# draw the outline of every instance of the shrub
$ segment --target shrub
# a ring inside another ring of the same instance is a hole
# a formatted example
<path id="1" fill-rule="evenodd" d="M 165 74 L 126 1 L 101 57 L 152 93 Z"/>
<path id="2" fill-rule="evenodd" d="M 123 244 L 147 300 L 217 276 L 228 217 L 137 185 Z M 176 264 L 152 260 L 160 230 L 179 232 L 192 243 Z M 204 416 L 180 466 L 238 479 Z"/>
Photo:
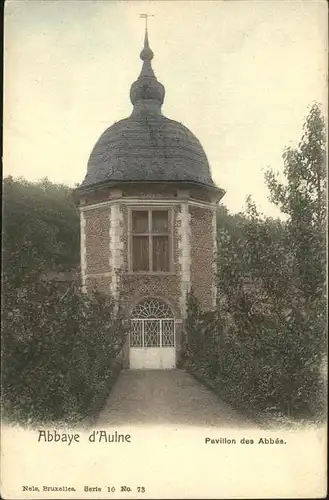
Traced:
<path id="1" fill-rule="evenodd" d="M 244 410 L 259 418 L 262 414 L 283 415 L 292 417 L 317 418 L 323 413 L 324 387 L 324 380 L 320 375 L 325 338 L 323 334 L 323 318 L 305 313 L 301 319 L 299 309 L 291 310 L 289 315 L 280 316 L 271 311 L 261 319 L 257 316 L 257 322 L 250 318 L 248 329 L 245 321 L 241 321 L 235 312 L 234 320 L 222 315 L 219 320 L 215 314 L 202 314 L 194 296 L 189 298 L 189 304 L 186 336 L 187 340 L 185 365 L 205 380 L 211 383 L 221 397 L 233 406 Z"/>
<path id="2" fill-rule="evenodd" d="M 36 278 L 30 278 L 17 287 L 12 286 L 9 282 L 5 283 L 5 307 L 3 313 L 3 367 L 2 371 L 3 405 L 5 418 L 22 423 L 31 423 L 61 421 L 76 422 L 88 416 L 104 402 L 120 367 L 120 362 L 117 358 L 125 339 L 125 328 L 119 312 L 115 313 L 112 299 L 96 293 L 89 297 L 82 293 L 74 286 L 69 286 L 53 282 L 46 282 Z"/>

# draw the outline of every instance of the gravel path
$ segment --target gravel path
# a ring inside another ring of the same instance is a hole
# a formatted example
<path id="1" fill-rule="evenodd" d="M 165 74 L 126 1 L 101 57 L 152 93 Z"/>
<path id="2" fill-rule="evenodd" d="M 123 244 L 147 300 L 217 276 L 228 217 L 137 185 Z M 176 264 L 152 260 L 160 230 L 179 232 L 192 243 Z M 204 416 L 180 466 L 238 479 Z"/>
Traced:
<path id="1" fill-rule="evenodd" d="M 153 424 L 171 424 L 226 427 L 255 427 L 226 404 L 220 401 L 217 396 L 185 371 L 176 369 L 174 370 L 132 370 L 122 371 L 113 389 L 105 406 L 101 412 L 97 421 L 98 426 L 102 425 Z"/>

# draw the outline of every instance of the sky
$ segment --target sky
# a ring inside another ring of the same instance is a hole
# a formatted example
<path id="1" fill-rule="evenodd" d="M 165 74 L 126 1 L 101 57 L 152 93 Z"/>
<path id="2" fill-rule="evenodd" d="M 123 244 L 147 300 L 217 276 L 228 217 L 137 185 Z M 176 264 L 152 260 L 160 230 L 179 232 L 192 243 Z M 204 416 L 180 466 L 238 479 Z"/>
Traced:
<path id="1" fill-rule="evenodd" d="M 303 123 L 313 101 L 319 102 L 327 111 L 327 5 L 325 0 L 205 1 L 179 1 L 51 0 L 7 0 L 5 8 L 4 173 L 34 181 L 47 176 L 51 181 L 73 185 L 82 182 L 92 148 L 103 131 L 115 122 L 130 115 L 132 108 L 129 98 L 130 85 L 138 78 L 141 67 L 139 55 L 143 42 L 145 21 L 138 14 L 146 12 L 155 16 L 149 18 L 149 33 L 150 45 L 155 55 L 152 63 L 157 79 L 165 85 L 166 95 L 162 111 L 165 116 L 183 123 L 198 137 L 206 152 L 215 183 L 227 192 L 222 202 L 234 213 L 244 209 L 246 196 L 251 195 L 262 213 L 275 217 L 279 215 L 278 209 L 268 201 L 268 191 L 264 181 L 264 170 L 270 168 L 282 173 L 284 147 L 297 145 L 301 137 Z"/>

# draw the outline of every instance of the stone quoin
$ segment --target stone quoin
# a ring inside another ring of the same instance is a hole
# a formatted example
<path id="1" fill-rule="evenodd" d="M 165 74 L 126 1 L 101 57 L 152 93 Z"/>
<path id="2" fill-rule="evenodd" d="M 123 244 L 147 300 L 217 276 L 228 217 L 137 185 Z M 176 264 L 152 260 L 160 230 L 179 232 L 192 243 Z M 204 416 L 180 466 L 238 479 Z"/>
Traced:
<path id="1" fill-rule="evenodd" d="M 122 298 L 125 312 L 130 321 L 130 333 L 123 350 L 124 368 L 173 369 L 179 361 L 187 294 L 191 287 L 204 310 L 213 309 L 216 303 L 216 213 L 218 204 L 225 192 L 213 183 L 207 157 L 199 141 L 190 130 L 180 123 L 165 117 L 161 110 L 165 95 L 165 87 L 156 79 L 151 62 L 154 55 L 149 44 L 147 27 L 140 57 L 143 61 L 140 75 L 131 86 L 130 94 L 133 110 L 130 116 L 115 123 L 104 131 L 91 152 L 84 181 L 76 190 L 80 214 L 82 287 L 87 293 L 93 288 L 112 295 L 115 299 Z"/>

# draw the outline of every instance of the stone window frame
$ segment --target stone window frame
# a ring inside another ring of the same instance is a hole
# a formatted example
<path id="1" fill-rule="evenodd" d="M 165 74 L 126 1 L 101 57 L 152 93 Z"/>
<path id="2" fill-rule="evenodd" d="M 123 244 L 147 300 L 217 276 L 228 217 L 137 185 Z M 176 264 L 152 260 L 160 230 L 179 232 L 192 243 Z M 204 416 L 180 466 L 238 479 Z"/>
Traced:
<path id="1" fill-rule="evenodd" d="M 174 267 L 174 211 L 172 206 L 166 205 L 146 205 L 130 205 L 128 208 L 128 274 L 137 275 L 147 275 L 166 276 L 175 274 Z M 169 271 L 155 271 L 151 270 L 139 271 L 133 271 L 132 240 L 132 211 L 148 211 L 149 214 L 152 211 L 168 211 L 169 254 Z"/>

